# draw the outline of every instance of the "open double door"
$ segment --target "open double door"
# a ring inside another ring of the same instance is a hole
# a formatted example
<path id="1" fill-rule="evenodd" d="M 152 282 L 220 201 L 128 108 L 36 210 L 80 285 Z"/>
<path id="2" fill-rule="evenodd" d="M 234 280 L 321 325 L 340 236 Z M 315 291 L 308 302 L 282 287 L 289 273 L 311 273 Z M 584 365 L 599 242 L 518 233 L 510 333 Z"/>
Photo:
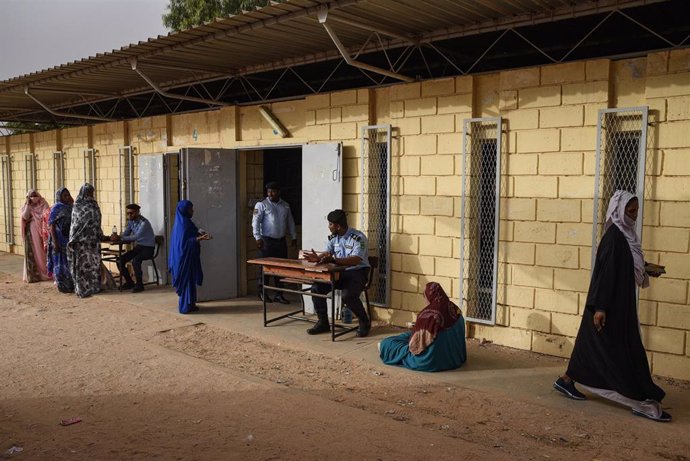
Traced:
<path id="1" fill-rule="evenodd" d="M 139 156 L 141 212 L 150 220 L 157 235 L 165 235 L 167 243 L 170 239 L 177 200 L 187 199 L 194 203 L 194 222 L 213 236 L 212 240 L 202 242 L 201 255 L 205 281 L 198 291 L 198 301 L 205 301 L 234 298 L 239 295 L 239 266 L 246 263 L 239 260 L 240 231 L 238 160 L 243 151 L 232 149 L 183 148 L 177 153 L 146 155 Z M 333 209 L 342 208 L 342 157 L 340 144 L 307 144 L 302 146 L 302 248 L 323 249 L 328 231 L 326 216 Z M 167 251 L 162 247 L 157 263 L 159 270 L 166 272 Z"/>

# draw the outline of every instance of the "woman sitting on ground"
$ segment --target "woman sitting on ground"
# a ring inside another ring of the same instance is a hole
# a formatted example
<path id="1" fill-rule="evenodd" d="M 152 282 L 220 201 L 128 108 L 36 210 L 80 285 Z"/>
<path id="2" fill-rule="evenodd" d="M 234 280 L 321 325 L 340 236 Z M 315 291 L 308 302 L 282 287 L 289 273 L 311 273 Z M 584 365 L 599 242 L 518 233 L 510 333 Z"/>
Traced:
<path id="1" fill-rule="evenodd" d="M 24 258 L 23 281 L 30 283 L 53 279 L 48 272 L 46 251 L 48 239 L 48 229 L 47 224 L 50 207 L 44 198 L 36 191 L 32 189 L 27 192 L 25 204 L 21 207 L 21 229 L 24 247 Z"/>
<path id="2" fill-rule="evenodd" d="M 74 283 L 69 268 L 67 257 L 66 249 L 69 238 L 71 223 L 71 218 L 74 201 L 68 189 L 64 187 L 56 191 L 56 201 L 51 210 L 48 221 L 49 229 L 48 252 L 48 271 L 53 274 L 58 290 L 63 293 L 70 293 L 74 292 Z"/>
<path id="3" fill-rule="evenodd" d="M 433 372 L 459 368 L 466 361 L 467 355 L 465 339 L 465 327 L 464 320 L 458 306 L 451 302 L 441 286 L 435 282 L 431 282 L 426 285 L 424 295 L 429 304 L 419 314 L 412 332 L 408 332 L 384 339 L 379 345 L 380 357 L 385 364 L 402 366 L 412 370 Z"/>

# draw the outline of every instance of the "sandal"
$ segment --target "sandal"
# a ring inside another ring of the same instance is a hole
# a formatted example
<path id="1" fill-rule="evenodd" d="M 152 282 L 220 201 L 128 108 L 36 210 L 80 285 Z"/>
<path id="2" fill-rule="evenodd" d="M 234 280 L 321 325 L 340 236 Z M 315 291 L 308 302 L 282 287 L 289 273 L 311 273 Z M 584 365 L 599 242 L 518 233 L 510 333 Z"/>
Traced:
<path id="1" fill-rule="evenodd" d="M 643 412 L 633 409 L 632 412 L 634 415 L 647 418 L 648 419 L 659 422 L 668 422 L 672 421 L 672 416 L 668 413 L 662 410 L 662 414 L 658 417 L 654 417 Z"/>

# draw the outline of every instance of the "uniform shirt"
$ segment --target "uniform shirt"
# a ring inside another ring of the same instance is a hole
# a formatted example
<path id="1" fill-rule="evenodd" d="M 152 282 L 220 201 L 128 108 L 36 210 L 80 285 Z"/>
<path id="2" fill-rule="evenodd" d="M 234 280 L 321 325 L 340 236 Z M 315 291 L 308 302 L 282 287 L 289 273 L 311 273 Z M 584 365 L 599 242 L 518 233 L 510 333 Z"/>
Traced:
<path id="1" fill-rule="evenodd" d="M 126 228 L 121 237 L 121 241 L 126 242 L 135 242 L 136 245 L 150 247 L 155 247 L 155 236 L 150 222 L 144 217 L 140 215 L 137 219 L 132 220 L 128 220 Z"/>
<path id="2" fill-rule="evenodd" d="M 272 202 L 268 197 L 255 205 L 252 220 L 252 229 L 255 240 L 260 240 L 262 236 L 278 239 L 285 237 L 288 231 L 293 241 L 297 238 L 296 234 L 295 223 L 288 203 L 281 199 L 277 202 Z"/>
<path id="3" fill-rule="evenodd" d="M 343 236 L 335 234 L 330 235 L 328 239 L 326 251 L 336 258 L 344 258 L 353 256 L 357 256 L 361 258 L 361 263 L 355 266 L 349 266 L 344 270 L 352 270 L 366 268 L 370 267 L 368 260 L 368 241 L 366 235 L 350 226 Z"/>

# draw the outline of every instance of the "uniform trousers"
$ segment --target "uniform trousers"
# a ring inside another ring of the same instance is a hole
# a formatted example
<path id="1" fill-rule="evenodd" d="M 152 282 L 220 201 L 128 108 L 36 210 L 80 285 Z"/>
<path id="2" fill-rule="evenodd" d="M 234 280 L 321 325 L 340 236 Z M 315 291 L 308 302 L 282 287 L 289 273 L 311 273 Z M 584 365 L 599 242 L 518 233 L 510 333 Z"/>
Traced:
<path id="1" fill-rule="evenodd" d="M 335 289 L 340 289 L 343 302 L 361 321 L 369 318 L 361 300 L 360 296 L 366 285 L 369 267 L 342 271 L 340 279 L 335 284 Z M 327 316 L 327 299 L 314 297 L 313 301 L 316 313 L 320 317 Z M 311 287 L 311 293 L 326 294 L 331 291 L 331 286 L 327 284 L 317 283 Z"/>
<path id="2" fill-rule="evenodd" d="M 142 262 L 151 259 L 154 253 L 155 247 L 136 245 L 133 249 L 123 254 L 117 263 L 120 274 L 122 274 L 127 284 L 132 284 L 133 281 L 125 265 L 131 260 L 136 280 L 137 285 L 143 285 L 142 268 Z"/>
<path id="3" fill-rule="evenodd" d="M 260 257 L 268 257 L 287 258 L 288 254 L 287 242 L 285 237 L 279 239 L 263 236 L 260 238 L 263 242 L 262 248 L 258 250 Z M 268 277 L 268 280 L 264 280 L 265 276 L 262 274 L 258 281 L 258 291 L 261 292 L 264 283 L 268 283 L 270 286 L 270 279 L 273 279 L 273 285 L 279 288 L 283 286 L 279 281 L 279 277 Z"/>

